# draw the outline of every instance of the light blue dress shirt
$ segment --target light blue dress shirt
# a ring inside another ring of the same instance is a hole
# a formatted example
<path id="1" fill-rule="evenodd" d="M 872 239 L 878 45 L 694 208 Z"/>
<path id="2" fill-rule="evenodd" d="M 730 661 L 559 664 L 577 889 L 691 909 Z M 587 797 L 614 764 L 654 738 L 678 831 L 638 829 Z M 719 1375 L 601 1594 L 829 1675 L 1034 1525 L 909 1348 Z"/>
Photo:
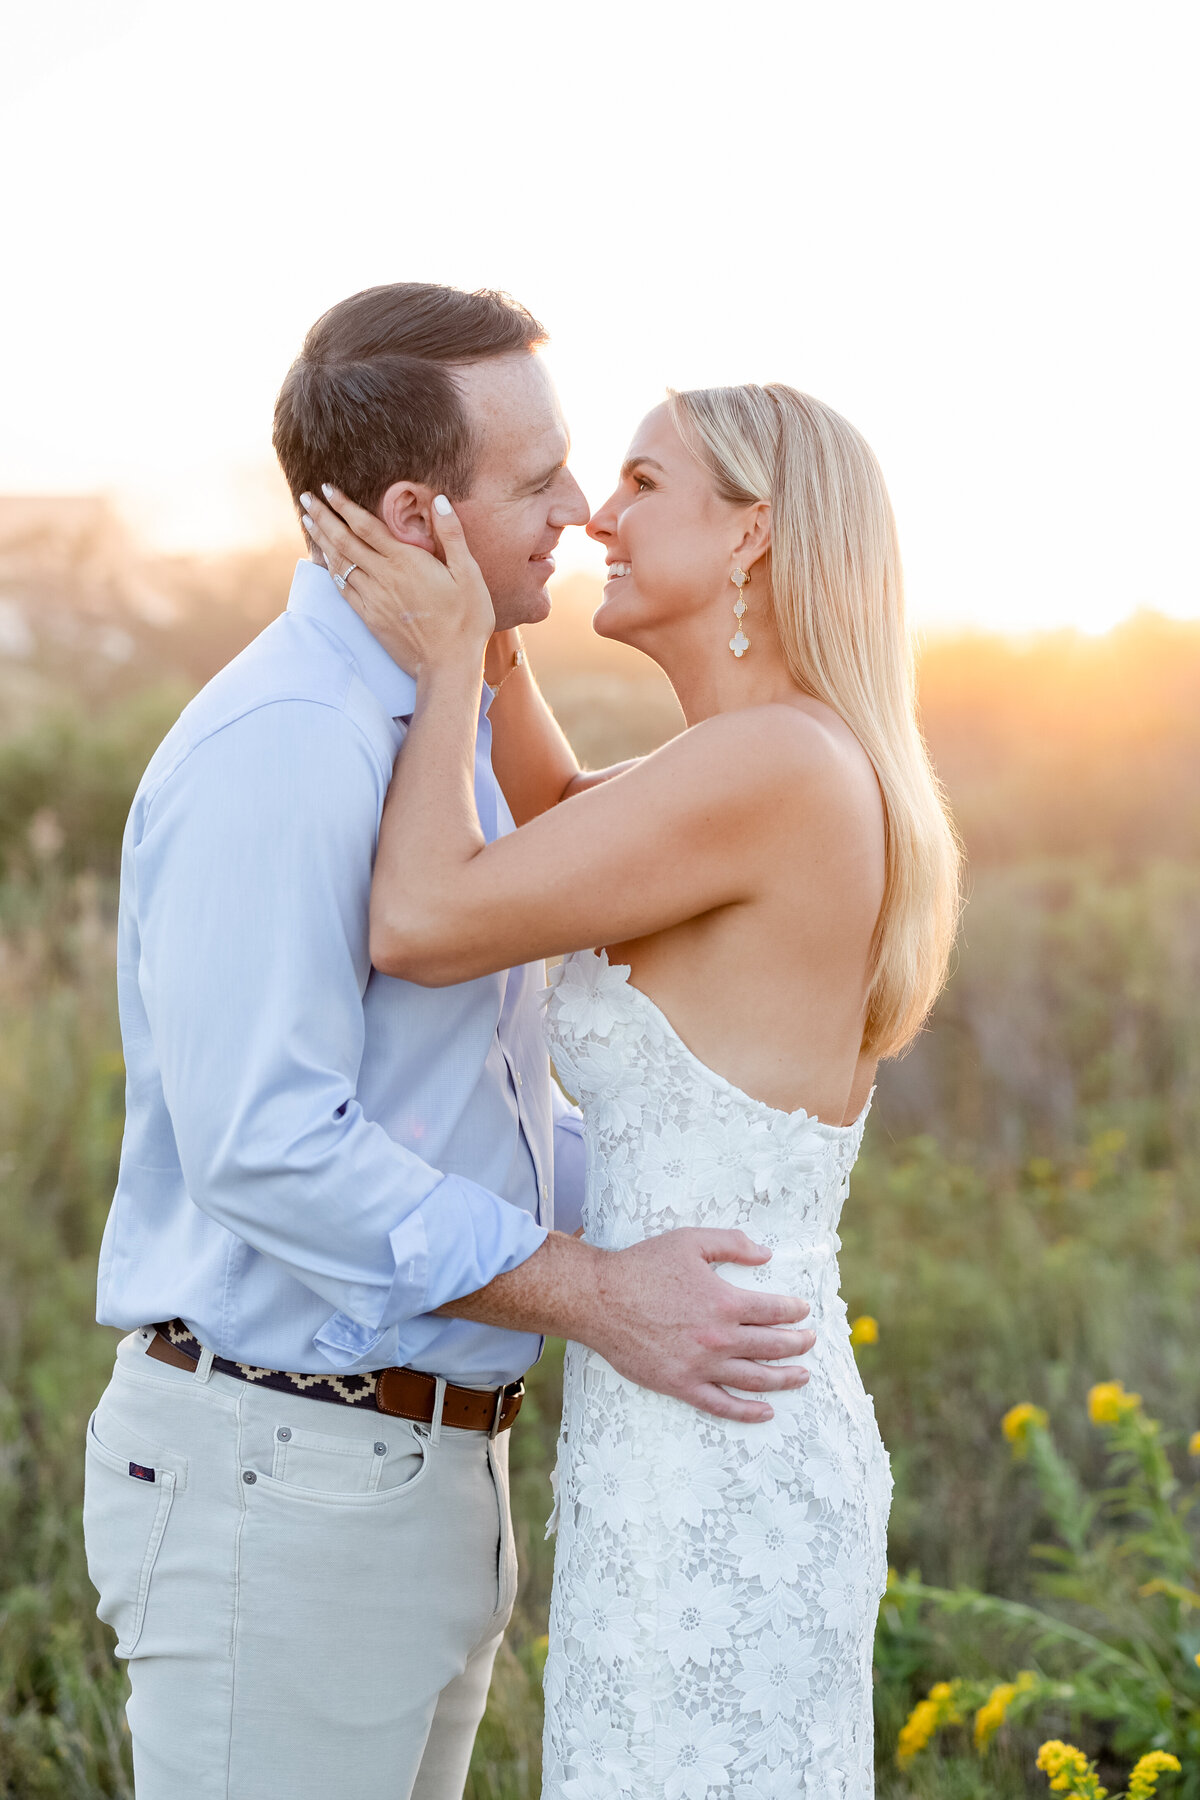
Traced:
<path id="1" fill-rule="evenodd" d="M 298 564 L 287 610 L 189 704 L 152 759 L 133 802 L 123 848 L 117 980 L 127 1072 L 127 1115 L 118 1186 L 101 1245 L 98 1320 L 125 1330 L 179 1315 L 215 1353 L 253 1364 L 305 1372 L 356 1371 L 403 1363 L 481 1388 L 516 1379 L 541 1351 L 537 1336 L 434 1315 L 434 1310 L 517 1266 L 541 1245 L 554 1219 L 557 1138 L 559 1228 L 572 1231 L 580 1218 L 583 1161 L 578 1118 L 552 1085 L 537 996 L 546 979 L 540 962 L 438 990 L 387 978 L 369 966 L 369 894 L 380 815 L 416 692 L 320 566 Z M 491 768 L 486 689 L 476 752 L 476 802 L 488 841 L 513 827 Z"/>

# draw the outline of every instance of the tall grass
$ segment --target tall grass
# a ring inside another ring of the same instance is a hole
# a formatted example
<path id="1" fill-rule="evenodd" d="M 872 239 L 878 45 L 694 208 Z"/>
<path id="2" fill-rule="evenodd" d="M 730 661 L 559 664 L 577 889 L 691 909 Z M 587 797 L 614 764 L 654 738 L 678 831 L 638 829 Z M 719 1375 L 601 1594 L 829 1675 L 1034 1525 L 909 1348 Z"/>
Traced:
<path id="1" fill-rule="evenodd" d="M 1085 1470 L 1098 1454 L 1085 1423 L 1084 1394 L 1093 1381 L 1117 1375 L 1144 1395 L 1149 1410 L 1179 1428 L 1200 1426 L 1200 1362 L 1194 1350 L 1200 1308 L 1200 1214 L 1195 1203 L 1193 1025 L 1178 984 L 1200 913 L 1200 870 L 1152 869 L 1107 885 L 1089 869 L 1059 870 L 1052 885 L 1036 870 L 1019 882 L 1021 930 L 1013 931 L 1013 873 L 980 880 L 970 936 L 944 1007 L 959 1041 L 975 1048 L 938 1066 L 937 1081 L 890 1094 L 898 1071 L 885 1072 L 844 1222 L 843 1274 L 850 1306 L 880 1319 L 880 1342 L 861 1353 L 897 1478 L 891 1561 L 938 1584 L 959 1581 L 1018 1597 L 1029 1591 L 1029 1548 L 1041 1529 L 1036 1494 L 1012 1463 L 998 1421 L 1014 1400 L 1031 1399 L 1052 1409 L 1064 1448 Z M 74 1800 L 129 1793 L 120 1669 L 94 1613 L 80 1542 L 81 1439 L 86 1415 L 108 1376 L 114 1336 L 92 1324 L 96 1245 L 114 1182 L 122 1113 L 122 1075 L 113 999 L 113 885 L 62 871 L 52 856 L 37 879 L 15 878 L 0 888 L 0 1637 L 0 1792 Z M 552 1345 L 534 1377 L 513 1445 L 514 1502 L 522 1566 L 521 1598 L 497 1674 L 471 1777 L 470 1800 L 527 1800 L 538 1792 L 540 1664 L 553 1551 L 543 1538 L 561 1362 Z M 890 1763 L 897 1730 L 913 1698 L 947 1666 L 983 1670 L 988 1644 L 959 1625 L 904 1622 L 880 1628 L 878 1711 L 882 1793 L 939 1796 L 1008 1792 L 1028 1792 L 1029 1745 L 1020 1739 L 991 1757 L 985 1790 L 970 1760 L 936 1756 L 900 1777 Z M 1011 1156 L 993 1139 L 972 1156 L 969 1130 L 994 1033 L 1021 1042 L 1031 945 L 1057 983 L 1038 1042 L 1039 1077 L 1077 1095 L 1074 1111 L 1056 1113 L 1053 1153 L 1024 1141 Z M 1099 934 L 1106 981 L 1137 996 L 1137 1035 L 1106 1057 L 1090 950 Z M 920 1093 L 954 1123 L 954 1153 L 916 1126 Z"/>
<path id="2" fill-rule="evenodd" d="M 1200 1428 L 1200 1212 L 1196 1169 L 1200 1166 L 1200 859 L 1166 831 L 1105 847 L 1102 820 L 1068 858 L 1054 846 L 1050 813 L 1030 804 L 1027 842 L 1007 823 L 1009 858 L 979 856 L 955 974 L 928 1032 L 908 1059 L 884 1071 L 844 1221 L 843 1279 L 850 1306 L 880 1320 L 880 1341 L 860 1353 L 897 1476 L 890 1555 L 899 1570 L 1022 1599 L 1032 1591 L 1030 1548 L 1046 1531 L 1036 1490 L 1013 1464 L 998 1427 L 1005 1410 L 1023 1399 L 1048 1408 L 1064 1455 L 1099 1480 L 1098 1448 L 1085 1422 L 1084 1395 L 1094 1381 L 1117 1376 L 1142 1394 L 1148 1411 L 1179 1431 Z M 72 1800 L 131 1794 L 121 1669 L 94 1614 L 80 1534 L 83 1424 L 111 1369 L 114 1335 L 93 1325 L 95 1254 L 115 1179 L 124 1094 L 112 978 L 119 827 L 139 770 L 177 699 L 168 691 L 107 715 L 50 720 L 0 748 L 0 1794 Z M 511 1452 L 522 1575 L 517 1612 L 499 1663 L 468 1789 L 471 1800 L 535 1800 L 538 1790 L 541 1663 L 553 1550 L 543 1538 L 562 1366 L 554 1345 L 534 1372 Z M 990 1628 L 893 1603 L 885 1607 L 876 1649 L 881 1800 L 1019 1796 L 1037 1790 L 1028 1731 L 1006 1726 L 986 1764 L 943 1747 L 897 1770 L 896 1733 L 915 1699 L 948 1671 L 984 1677 L 999 1653 Z M 611 707 L 584 683 L 565 700 L 589 711 L 593 761 L 645 746 L 671 725 L 621 694 Z M 990 801 L 963 821 L 983 845 L 999 843 Z"/>

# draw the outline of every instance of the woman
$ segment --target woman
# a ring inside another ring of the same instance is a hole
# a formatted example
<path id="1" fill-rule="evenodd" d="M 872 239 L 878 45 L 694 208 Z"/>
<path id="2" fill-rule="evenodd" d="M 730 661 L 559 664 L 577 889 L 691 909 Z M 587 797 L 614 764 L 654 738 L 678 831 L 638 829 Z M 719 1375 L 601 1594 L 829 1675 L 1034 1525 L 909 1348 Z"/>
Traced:
<path id="1" fill-rule="evenodd" d="M 551 1050 L 564 1084 L 582 1103 L 589 1152 L 588 1241 L 615 1249 L 678 1225 L 739 1226 L 774 1250 L 769 1269 L 727 1266 L 729 1280 L 780 1284 L 811 1301 L 809 1384 L 739 1418 L 714 1418 L 629 1383 L 592 1351 L 568 1346 L 558 1477 L 559 1531 L 548 1660 L 544 1800 L 799 1796 L 855 1800 L 872 1793 L 871 1646 L 886 1570 L 887 1458 L 853 1359 L 837 1273 L 837 1222 L 866 1118 L 877 1061 L 909 1044 L 942 984 L 958 906 L 958 848 L 917 727 L 894 522 L 878 464 L 857 431 L 823 404 L 778 384 L 674 393 L 639 426 L 615 491 L 587 528 L 607 548 L 610 576 L 594 629 L 649 653 L 673 682 L 688 729 L 649 758 L 573 782 L 563 803 L 538 810 L 496 704 L 496 766 L 522 828 L 485 846 L 472 792 L 473 747 L 492 608 L 447 501 L 436 502 L 445 566 L 394 544 L 372 516 L 332 495 L 352 530 L 322 507 L 308 526 L 333 567 L 358 563 L 355 605 L 418 685 L 416 710 L 384 814 L 372 902 L 372 956 L 385 972 L 437 985 L 562 952 L 546 1007 Z"/>

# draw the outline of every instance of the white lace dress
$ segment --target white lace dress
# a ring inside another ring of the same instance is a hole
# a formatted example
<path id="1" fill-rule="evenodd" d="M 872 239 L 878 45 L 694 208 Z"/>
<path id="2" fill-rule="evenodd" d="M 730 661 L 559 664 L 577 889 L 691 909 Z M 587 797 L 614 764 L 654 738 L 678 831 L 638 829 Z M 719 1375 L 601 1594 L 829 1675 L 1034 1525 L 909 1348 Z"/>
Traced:
<path id="1" fill-rule="evenodd" d="M 773 1396 L 774 1420 L 749 1427 L 716 1419 L 628 1382 L 596 1353 L 568 1344 L 555 1506 L 558 1534 L 547 1665 L 543 1800 L 864 1800 L 874 1792 L 871 1663 L 877 1608 L 886 1580 L 886 1525 L 892 1489 L 888 1461 L 850 1346 L 846 1307 L 838 1295 L 837 1224 L 866 1118 L 841 1128 L 755 1102 L 697 1060 L 654 1004 L 603 953 L 579 952 L 554 971 L 547 1006 L 547 1028 L 556 1067 L 584 1111 L 587 1157 L 586 1236 L 591 1243 L 616 1249 L 679 1226 L 740 1227 L 775 1253 L 761 1269 L 725 1264 L 720 1272 L 738 1284 L 804 1295 L 818 1336 L 805 1389 Z"/>

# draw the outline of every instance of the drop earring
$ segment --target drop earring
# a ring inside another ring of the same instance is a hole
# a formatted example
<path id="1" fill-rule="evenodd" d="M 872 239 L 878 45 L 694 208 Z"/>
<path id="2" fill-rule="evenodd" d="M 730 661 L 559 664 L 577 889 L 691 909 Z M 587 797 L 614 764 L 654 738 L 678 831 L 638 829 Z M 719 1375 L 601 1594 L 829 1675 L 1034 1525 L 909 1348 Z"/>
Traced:
<path id="1" fill-rule="evenodd" d="M 744 631 L 742 621 L 747 609 L 743 588 L 752 578 L 739 566 L 735 566 L 730 578 L 738 591 L 734 610 L 737 626 L 735 634 L 728 644 L 735 657 L 740 659 L 750 647 L 750 641 Z"/>

